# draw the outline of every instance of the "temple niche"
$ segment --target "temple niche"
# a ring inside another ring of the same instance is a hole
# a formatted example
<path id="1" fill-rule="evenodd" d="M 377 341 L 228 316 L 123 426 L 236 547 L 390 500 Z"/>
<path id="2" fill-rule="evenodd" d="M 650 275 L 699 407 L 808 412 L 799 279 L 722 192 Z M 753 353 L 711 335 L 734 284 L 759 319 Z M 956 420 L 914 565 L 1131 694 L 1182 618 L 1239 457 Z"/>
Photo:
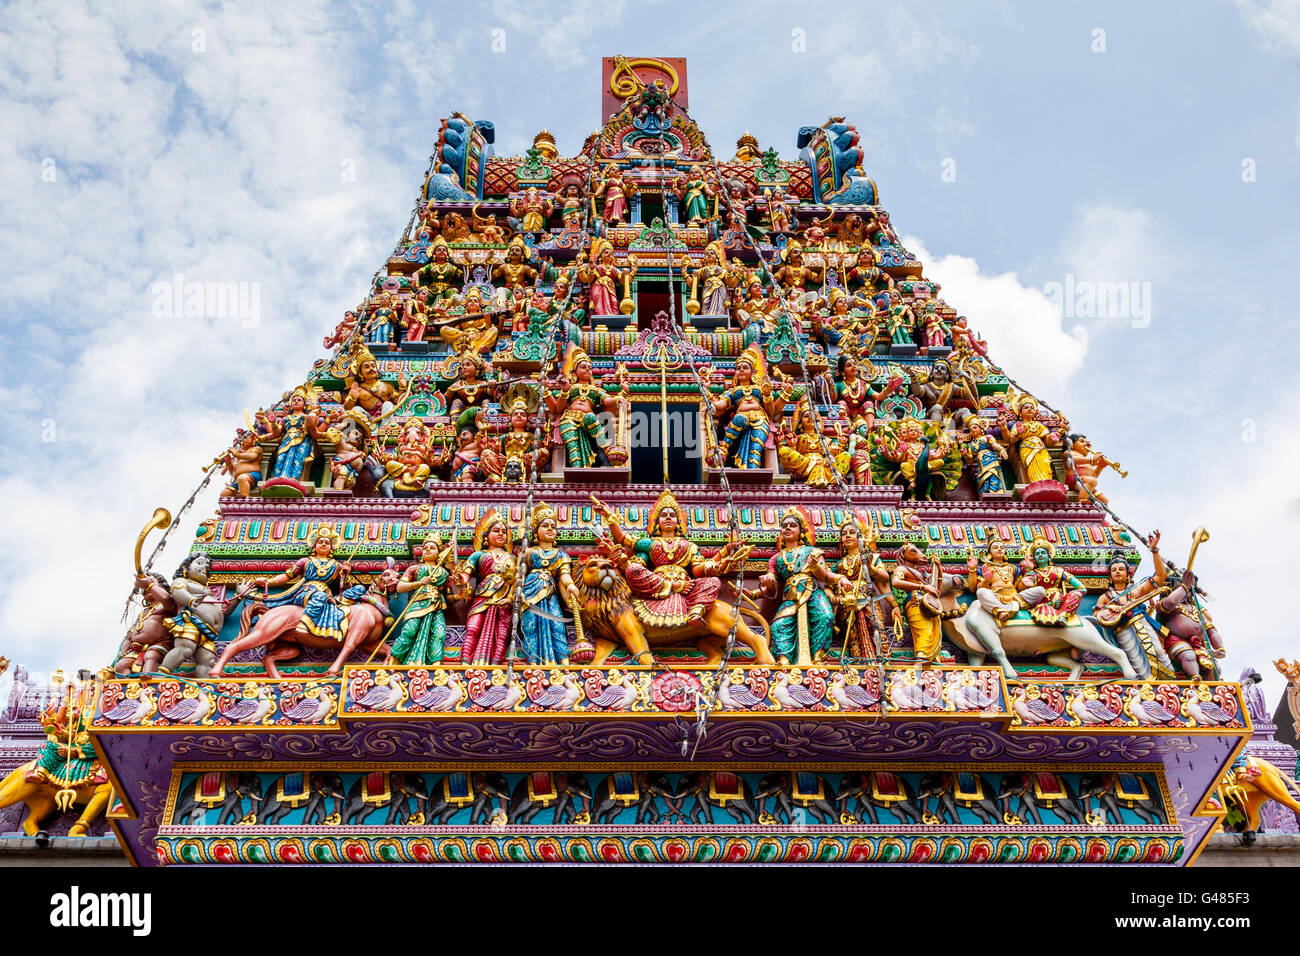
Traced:
<path id="1" fill-rule="evenodd" d="M 1104 487 L 1124 474 L 1067 415 L 1016 386 L 969 321 L 900 241 L 851 121 L 831 116 L 772 144 L 696 125 L 684 59 L 605 57 L 596 127 L 582 144 L 561 144 L 541 123 L 521 155 L 498 155 L 495 124 L 454 112 L 442 121 L 409 230 L 353 310 L 321 322 L 326 352 L 300 383 L 248 416 L 209 471 L 227 484 L 217 514 L 199 520 L 191 556 L 176 570 L 138 565 L 131 627 L 96 686 L 88 738 L 116 794 L 108 820 L 137 863 L 636 861 L 1188 864 L 1228 813 L 1219 784 L 1251 734 L 1241 683 L 1221 673 L 1224 645 L 1193 567 L 1208 531 L 1182 543 L 1139 532 L 1110 511 Z M 583 743 L 587 732 L 630 743 L 626 751 Z M 141 532 L 141 543 L 174 524 L 165 511 Z"/>

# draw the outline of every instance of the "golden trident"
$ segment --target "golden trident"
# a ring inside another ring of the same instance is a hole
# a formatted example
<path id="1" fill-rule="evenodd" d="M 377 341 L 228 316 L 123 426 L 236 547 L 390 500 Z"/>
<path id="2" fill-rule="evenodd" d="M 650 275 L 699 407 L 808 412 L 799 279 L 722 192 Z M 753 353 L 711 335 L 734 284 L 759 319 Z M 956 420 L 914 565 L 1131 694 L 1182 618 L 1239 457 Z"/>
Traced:
<path id="1" fill-rule="evenodd" d="M 660 440 L 662 457 L 663 483 L 666 487 L 669 482 L 667 403 L 666 396 L 667 371 L 680 369 L 684 364 L 684 356 L 674 339 L 661 339 L 658 346 L 656 359 L 643 359 L 643 368 L 660 371 L 661 427 Z"/>

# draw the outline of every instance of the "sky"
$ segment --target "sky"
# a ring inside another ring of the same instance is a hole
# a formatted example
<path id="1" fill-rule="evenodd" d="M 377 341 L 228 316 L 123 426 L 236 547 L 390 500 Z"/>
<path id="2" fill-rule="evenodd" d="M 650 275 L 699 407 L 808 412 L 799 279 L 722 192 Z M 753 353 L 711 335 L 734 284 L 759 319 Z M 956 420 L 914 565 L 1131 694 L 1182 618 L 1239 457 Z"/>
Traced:
<path id="1" fill-rule="evenodd" d="M 744 130 L 794 160 L 797 128 L 845 115 L 862 133 L 864 164 L 901 236 L 1015 379 L 1068 414 L 1076 428 L 1130 472 L 1103 480 L 1114 508 L 1139 530 L 1161 529 L 1166 556 L 1182 564 L 1196 525 L 1211 531 L 1196 564 L 1229 653 L 1224 673 L 1258 668 L 1272 706 L 1284 685 L 1270 661 L 1300 655 L 1300 628 L 1286 617 L 1292 542 L 1300 536 L 1300 447 L 1295 440 L 1297 333 L 1291 270 L 1300 259 L 1300 0 L 1193 0 L 1163 3 L 828 3 L 575 2 L 202 4 L 134 2 L 109 11 L 70 0 L 56 6 L 9 2 L 0 21 L 0 342 L 0 436 L 0 652 L 38 672 L 107 664 L 119 644 L 136 534 L 157 505 L 179 508 L 244 416 L 302 381 L 343 311 L 356 305 L 407 222 L 441 119 L 455 110 L 496 123 L 498 155 L 520 154 L 544 125 L 567 156 L 600 124 L 600 59 L 607 55 L 687 57 L 691 113 L 724 159 Z M 174 282 L 242 283 L 244 308 L 193 318 L 171 308 Z M 198 500 L 155 567 L 168 573 L 188 550 L 192 529 L 215 509 L 211 486 Z"/>

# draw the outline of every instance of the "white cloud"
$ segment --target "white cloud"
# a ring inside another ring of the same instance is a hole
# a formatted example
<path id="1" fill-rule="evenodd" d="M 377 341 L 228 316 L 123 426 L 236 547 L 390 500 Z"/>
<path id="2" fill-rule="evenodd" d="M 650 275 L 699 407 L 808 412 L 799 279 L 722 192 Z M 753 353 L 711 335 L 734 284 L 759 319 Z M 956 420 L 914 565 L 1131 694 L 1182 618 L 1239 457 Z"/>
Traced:
<path id="1" fill-rule="evenodd" d="M 904 237 L 901 242 L 923 262 L 925 275 L 941 284 L 941 297 L 961 314 L 968 316 L 970 326 L 988 341 L 990 357 L 1032 392 L 1054 405 L 1061 399 L 1067 382 L 1081 368 L 1088 344 L 1087 330 L 1079 326 L 1064 330 L 1059 310 L 1042 290 L 1024 285 L 1013 271 L 994 275 L 983 273 L 975 259 L 959 255 L 932 256 L 919 238 Z"/>
<path id="2" fill-rule="evenodd" d="M 1289 56 L 1300 55 L 1300 0 L 1237 0 L 1238 10 L 1245 22 L 1258 33 L 1260 45 L 1268 51 Z"/>

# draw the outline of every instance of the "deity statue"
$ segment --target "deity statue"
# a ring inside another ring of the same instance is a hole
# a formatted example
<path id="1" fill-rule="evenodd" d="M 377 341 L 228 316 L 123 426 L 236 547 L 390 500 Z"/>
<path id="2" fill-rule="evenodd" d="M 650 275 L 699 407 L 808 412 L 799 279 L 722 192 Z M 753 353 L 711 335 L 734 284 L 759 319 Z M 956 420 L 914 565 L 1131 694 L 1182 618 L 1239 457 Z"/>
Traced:
<path id="1" fill-rule="evenodd" d="M 713 607 L 722 586 L 721 575 L 734 575 L 750 551 L 750 547 L 728 542 L 710 559 L 704 559 L 697 545 L 680 534 L 686 528 L 686 514 L 670 491 L 664 490 L 650 510 L 646 535 L 624 529 L 610 506 L 592 496 L 593 508 L 609 525 L 611 539 L 631 556 L 624 573 L 633 596 L 633 607 L 640 620 L 657 626 L 673 628 L 700 622 Z"/>
<path id="2" fill-rule="evenodd" d="M 405 372 L 399 372 L 396 386 L 382 379 L 378 361 L 368 348 L 362 346 L 355 354 L 344 376 L 345 390 L 342 403 L 345 411 L 360 407 L 372 420 L 392 411 L 407 386 Z"/>
<path id="3" fill-rule="evenodd" d="M 429 251 L 430 261 L 416 270 L 412 277 L 412 283 L 417 292 L 423 291 L 426 304 L 432 306 L 435 302 L 450 300 L 459 289 L 464 278 L 463 267 L 450 261 L 450 250 L 446 239 L 440 236 L 433 241 Z"/>
<path id="4" fill-rule="evenodd" d="M 1043 599 L 1028 602 L 1030 615 L 1038 624 L 1067 624 L 1075 614 L 1086 592 L 1082 583 L 1074 576 L 1054 564 L 1054 546 L 1041 536 L 1035 536 L 1028 549 L 1028 556 L 1021 563 L 1021 574 L 1017 587 L 1022 593 L 1031 588 L 1040 587 L 1044 590 Z"/>
<path id="5" fill-rule="evenodd" d="M 841 638 L 844 656 L 850 658 L 878 657 L 883 650 L 876 636 L 885 624 L 901 624 L 901 614 L 893 595 L 890 575 L 875 549 L 875 538 L 871 527 L 850 514 L 840 526 L 840 558 L 834 570 L 851 583 L 850 589 L 831 602 L 836 604 L 836 630 Z"/>
<path id="6" fill-rule="evenodd" d="M 262 478 L 261 471 L 262 453 L 256 432 L 241 430 L 235 445 L 224 454 L 222 471 L 231 478 L 221 493 L 221 497 L 237 496 L 248 498 Z"/>
<path id="7" fill-rule="evenodd" d="M 911 307 L 903 302 L 900 293 L 892 288 L 889 292 L 889 304 L 885 311 L 884 321 L 890 336 L 891 346 L 914 346 L 914 331 L 916 324 L 916 316 Z"/>
<path id="8" fill-rule="evenodd" d="M 532 285 L 538 278 L 538 270 L 528 263 L 531 254 L 521 236 L 516 236 L 510 243 L 507 249 L 505 262 L 494 267 L 491 272 L 492 279 L 502 282 L 508 289 L 521 285 Z"/>
<path id="9" fill-rule="evenodd" d="M 1160 532 L 1155 530 L 1146 540 L 1154 562 L 1154 575 L 1133 583 L 1133 570 L 1121 554 L 1112 556 L 1108 569 L 1109 587 L 1098 597 L 1094 610 L 1095 617 L 1103 625 L 1117 631 L 1122 630 L 1143 613 L 1143 606 L 1152 598 L 1166 591 L 1167 569 L 1158 549 Z M 1180 664 L 1191 663 L 1192 670 L 1184 669 L 1189 677 L 1198 677 L 1200 672 L 1196 665 L 1195 653 L 1191 651 L 1191 660 Z"/>
<path id="10" fill-rule="evenodd" d="M 917 323 L 921 330 L 922 349 L 927 352 L 931 349 L 944 349 L 948 347 L 948 328 L 937 308 L 937 303 L 933 299 L 927 302 Z"/>
<path id="11" fill-rule="evenodd" d="M 730 386 L 713 404 L 713 413 L 720 418 L 731 415 L 718 446 L 721 467 L 734 467 L 744 469 L 759 469 L 763 467 L 764 455 L 771 428 L 770 417 L 779 418 L 790 389 L 789 383 L 783 383 L 781 389 L 775 391 L 766 373 L 766 363 L 758 346 L 749 346 L 737 359 Z"/>
<path id="12" fill-rule="evenodd" d="M 762 189 L 762 207 L 768 221 L 769 232 L 773 234 L 784 234 L 790 232 L 792 222 L 788 199 L 783 188 L 778 185 Z"/>
<path id="13" fill-rule="evenodd" d="M 752 325 L 764 332 L 772 332 L 775 326 L 774 315 L 782 306 L 781 300 L 775 297 L 769 297 L 765 295 L 762 281 L 757 273 L 751 273 L 746 281 L 746 296 L 741 298 L 737 289 L 736 297 L 735 316 L 740 327 L 748 330 Z"/>
<path id="14" fill-rule="evenodd" d="M 1095 500 L 1103 505 L 1108 504 L 1109 498 L 1097 490 L 1100 475 L 1107 467 L 1112 468 L 1124 478 L 1128 474 L 1115 462 L 1093 449 L 1087 438 L 1081 435 L 1071 435 L 1067 456 L 1079 485 L 1078 495 L 1081 502 Z"/>
<path id="15" fill-rule="evenodd" d="M 840 476 L 832 456 L 827 457 L 815 413 L 806 396 L 796 408 L 794 413 L 795 431 L 791 435 L 788 427 L 783 428 L 783 440 L 778 448 L 778 459 L 784 470 L 799 481 L 814 487 L 826 487 L 837 482 Z"/>
<path id="16" fill-rule="evenodd" d="M 851 484 L 866 486 L 872 485 L 871 462 L 873 443 L 871 435 L 871 425 L 865 417 L 860 416 L 851 420 L 851 426 L 846 435 L 841 423 L 837 423 L 837 431 L 840 436 L 843 449 L 836 457 L 836 466 Z"/>
<path id="17" fill-rule="evenodd" d="M 620 305 L 618 284 L 622 283 L 626 294 L 628 280 L 635 275 L 635 257 L 629 257 L 632 269 L 620 270 L 615 263 L 613 247 L 608 240 L 598 237 L 592 241 L 592 262 L 579 268 L 577 275 L 579 280 L 589 285 L 589 298 L 590 310 L 593 315 L 619 315 L 621 307 L 624 314 L 631 314 L 635 305 L 627 294 Z"/>
<path id="18" fill-rule="evenodd" d="M 123 640 L 113 670 L 117 675 L 128 675 L 135 670 L 146 674 L 155 672 L 166 654 L 172 648 L 172 635 L 165 623 L 177 613 L 178 608 L 171 595 L 167 579 L 157 572 L 143 572 L 135 576 L 134 586 L 141 592 L 144 605 Z M 0 656 L 0 674 L 8 660 Z"/>
<path id="19" fill-rule="evenodd" d="M 1018 587 L 1019 570 L 1016 565 L 1007 560 L 1005 543 L 990 531 L 985 551 L 985 559 L 982 563 L 972 552 L 967 559 L 968 574 L 965 583 L 966 589 L 975 595 L 981 606 L 1000 623 L 1006 623 L 1031 602 L 1042 601 L 1046 590 L 1039 586 L 1022 589 Z"/>
<path id="20" fill-rule="evenodd" d="M 857 249 L 854 265 L 842 274 L 843 282 L 850 292 L 861 291 L 866 298 L 873 299 L 883 289 L 893 290 L 895 284 L 892 277 L 877 265 L 878 257 L 873 247 L 865 243 Z M 843 228 L 840 237 L 843 238 Z"/>
<path id="21" fill-rule="evenodd" d="M 1001 462 L 1009 457 L 1006 448 L 988 434 L 986 422 L 977 415 L 970 415 L 966 420 L 964 434 L 959 441 L 963 460 L 972 467 L 975 473 L 975 484 L 980 495 L 1005 492 L 1007 488 Z"/>
<path id="22" fill-rule="evenodd" d="M 538 447 L 537 435 L 530 425 L 530 407 L 526 400 L 522 397 L 514 399 L 507 411 L 509 418 L 508 430 L 501 435 L 497 452 L 493 455 L 491 464 L 487 464 L 487 481 L 492 482 L 519 483 L 530 479 L 533 469 L 544 464 L 547 456 L 545 449 Z"/>
<path id="23" fill-rule="evenodd" d="M 216 642 L 228 612 L 242 597 L 242 593 L 224 602 L 218 600 L 209 592 L 208 581 L 211 570 L 211 560 L 205 551 L 197 551 L 185 558 L 178 567 L 169 588 L 171 597 L 177 608 L 176 615 L 164 622 L 174 639 L 173 647 L 162 660 L 158 670 L 170 674 L 187 661 L 193 660 L 196 678 L 203 679 L 208 677 L 216 657 Z"/>
<path id="24" fill-rule="evenodd" d="M 898 390 L 904 382 L 900 376 L 894 376 L 883 386 L 877 389 L 861 377 L 859 363 L 853 355 L 842 351 L 837 361 L 838 383 L 836 390 L 836 399 L 850 420 L 865 419 L 869 431 L 874 426 L 877 411 L 876 402 Z"/>
<path id="25" fill-rule="evenodd" d="M 699 174 L 689 175 L 681 173 L 675 182 L 675 192 L 682 205 L 684 221 L 688 226 L 697 226 L 704 220 L 710 218 L 708 214 L 708 198 L 715 196 L 717 191 L 713 183 L 709 182 L 704 176 Z"/>
<path id="26" fill-rule="evenodd" d="M 626 197 L 635 194 L 636 186 L 633 180 L 624 178 L 618 166 L 610 162 L 604 169 L 603 177 L 595 189 L 592 196 L 593 210 L 596 196 L 604 196 L 604 203 L 601 217 L 606 223 L 621 224 L 626 220 L 628 211 Z"/>
<path id="27" fill-rule="evenodd" d="M 1177 586 L 1156 602 L 1156 618 L 1166 652 L 1172 661 L 1176 661 L 1188 678 L 1217 679 L 1217 668 L 1215 661 L 1227 656 L 1219 633 L 1207 609 L 1201 605 L 1196 595 L 1198 590 L 1196 574 L 1185 569 Z"/>
<path id="28" fill-rule="evenodd" d="M 750 596 L 778 597 L 781 603 L 771 623 L 771 646 L 779 665 L 809 666 L 825 659 L 832 642 L 835 614 L 825 588 L 848 592 L 852 590 L 852 580 L 828 568 L 823 552 L 816 546 L 815 530 L 809 514 L 801 506 L 791 506 L 782 513 L 779 534 L 779 551 L 769 560 L 768 569 Z"/>
<path id="29" fill-rule="evenodd" d="M 550 390 L 546 396 L 547 406 L 558 421 L 558 434 L 564 445 L 567 467 L 610 467 L 607 441 L 603 427 L 597 416 L 597 409 L 612 411 L 629 403 L 625 388 L 621 394 L 613 395 L 593 382 L 590 357 L 580 348 L 572 344 L 566 353 L 558 386 Z"/>
<path id="30" fill-rule="evenodd" d="M 572 183 L 564 187 L 561 197 L 561 219 L 566 229 L 582 228 L 586 205 L 585 198 L 579 185 Z"/>
<path id="31" fill-rule="evenodd" d="M 418 552 L 418 561 L 407 568 L 395 588 L 397 593 L 411 593 L 410 598 L 401 616 L 401 629 L 391 648 L 391 658 L 402 665 L 459 664 L 460 660 L 459 648 L 446 648 L 446 625 L 445 614 L 450 576 L 456 561 L 454 540 L 443 547 L 440 536 L 434 531 L 425 540 Z"/>
<path id="32" fill-rule="evenodd" d="M 786 289 L 802 290 L 822 283 L 826 267 L 817 268 L 805 263 L 802 248 L 797 240 L 791 239 L 781 253 L 782 265 L 775 270 L 774 277 L 777 283 Z"/>
<path id="33" fill-rule="evenodd" d="M 558 523 L 554 509 L 542 501 L 533 507 L 532 523 L 533 544 L 525 550 L 522 560 L 524 575 L 522 586 L 523 606 L 520 619 L 520 635 L 524 657 L 529 663 L 549 665 L 564 665 L 569 662 L 570 652 L 563 615 L 564 608 L 572 610 L 579 605 L 579 596 L 572 574 L 572 560 L 566 552 L 556 546 Z"/>
<path id="34" fill-rule="evenodd" d="M 300 386 L 294 390 L 290 398 L 288 410 L 267 419 L 269 430 L 268 437 L 278 442 L 271 478 L 286 478 L 300 482 L 305 481 L 310 463 L 314 460 L 319 433 L 316 412 L 308 409 L 309 393 L 305 387 Z"/>
<path id="35" fill-rule="evenodd" d="M 455 450 L 452 457 L 451 468 L 451 481 L 456 482 L 469 482 L 486 480 L 489 471 L 485 464 L 490 465 L 495 450 L 491 438 L 477 428 L 465 425 L 458 430 Z"/>
<path id="36" fill-rule="evenodd" d="M 875 436 L 879 455 L 885 460 L 895 463 L 907 489 L 905 496 L 917 499 L 929 499 L 946 484 L 942 471 L 947 464 L 946 459 L 953 448 L 949 439 L 941 433 L 934 437 L 927 436 L 921 422 L 915 419 L 904 419 L 895 429 L 879 431 Z"/>
<path id="37" fill-rule="evenodd" d="M 252 583 L 266 595 L 262 602 L 269 608 L 291 605 L 303 608 L 296 630 L 304 636 L 309 635 L 340 642 L 344 639 L 345 605 L 359 600 L 367 593 L 364 585 L 345 586 L 351 571 L 351 564 L 338 562 L 333 556 L 340 534 L 331 526 L 322 522 L 314 528 L 307 539 L 312 554 L 294 562 L 281 573 L 271 578 L 258 578 Z M 286 591 L 273 596 L 268 593 L 269 588 L 292 583 Z"/>
<path id="38" fill-rule="evenodd" d="M 903 544 L 891 583 L 895 589 L 909 594 L 903 611 L 912 635 L 914 657 L 924 666 L 938 664 L 942 641 L 941 629 L 943 612 L 939 601 L 943 579 L 939 556 L 930 556 L 913 542 Z"/>
<path id="39" fill-rule="evenodd" d="M 370 453 L 371 421 L 364 411 L 358 408 L 352 408 L 327 430 L 327 435 L 336 448 L 328 467 L 333 478 L 332 485 L 335 490 L 348 490 L 354 487 Z"/>
<path id="40" fill-rule="evenodd" d="M 478 409 L 495 398 L 498 384 L 483 377 L 489 372 L 490 366 L 477 352 L 470 350 L 457 355 L 455 360 L 457 365 L 455 381 L 444 391 L 449 402 L 448 413 L 452 419 L 459 423 L 463 413 L 470 409 Z"/>
<path id="41" fill-rule="evenodd" d="M 387 477 L 381 483 L 381 493 L 388 497 L 409 497 L 422 494 L 431 475 L 430 456 L 430 438 L 427 426 L 419 418 L 412 418 L 405 423 L 394 454 L 376 452 Z"/>
<path id="42" fill-rule="evenodd" d="M 484 311 L 483 294 L 478 286 L 470 285 L 463 295 L 459 312 L 455 309 L 449 310 L 449 318 L 437 324 L 442 339 L 449 344 L 453 352 L 461 353 L 470 350 L 480 353 L 490 353 L 499 335 L 495 315 Z"/>
<path id="43" fill-rule="evenodd" d="M 725 252 L 720 241 L 715 241 L 706 246 L 702 264 L 689 273 L 691 281 L 692 301 L 686 305 L 688 313 L 694 305 L 697 312 L 707 315 L 724 315 L 728 313 L 728 305 L 733 291 L 727 282 L 733 276 L 727 266 Z"/>
<path id="44" fill-rule="evenodd" d="M 545 231 L 547 219 L 554 209 L 554 201 L 548 196 L 543 196 L 535 186 L 529 186 L 520 197 L 511 197 L 509 205 L 511 213 L 520 219 L 520 231 L 524 233 L 539 233 Z"/>
<path id="45" fill-rule="evenodd" d="M 403 327 L 402 316 L 394 306 L 391 295 L 384 291 L 369 308 L 365 326 L 365 344 L 387 347 L 394 341 L 394 327 Z"/>
<path id="46" fill-rule="evenodd" d="M 1025 484 L 1054 479 L 1047 446 L 1059 444 L 1060 438 L 1058 433 L 1049 429 L 1038 420 L 1038 402 L 1031 396 L 1023 394 L 1013 406 L 1018 420 L 1010 422 L 1003 427 L 1004 434 L 1015 446 L 1023 471 Z"/>
<path id="47" fill-rule="evenodd" d="M 505 664 L 513 617 L 514 592 L 517 585 L 517 561 L 510 548 L 511 534 L 505 517 L 495 509 L 489 509 L 481 518 L 473 533 L 473 553 L 457 567 L 457 575 L 463 590 L 467 590 L 471 579 L 476 581 L 468 606 L 462 659 L 464 663 L 478 665 Z"/>
<path id="48" fill-rule="evenodd" d="M 927 378 L 923 381 L 914 381 L 911 386 L 911 393 L 920 400 L 929 417 L 936 421 L 942 421 L 957 403 L 973 407 L 978 405 L 978 397 L 967 382 L 959 381 L 954 377 L 950 363 L 944 359 L 939 359 L 931 364 Z"/>

